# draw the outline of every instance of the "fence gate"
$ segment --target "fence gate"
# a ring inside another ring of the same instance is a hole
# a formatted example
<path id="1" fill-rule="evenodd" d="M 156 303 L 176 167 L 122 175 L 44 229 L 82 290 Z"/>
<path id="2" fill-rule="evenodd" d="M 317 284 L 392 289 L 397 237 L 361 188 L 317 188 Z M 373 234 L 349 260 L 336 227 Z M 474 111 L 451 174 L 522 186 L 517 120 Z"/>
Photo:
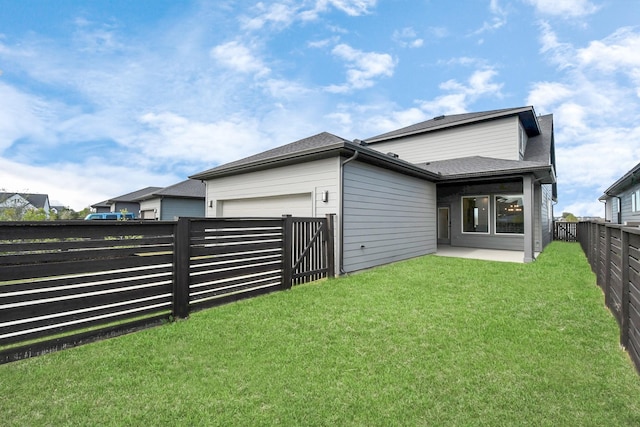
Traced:
<path id="1" fill-rule="evenodd" d="M 324 277 L 334 277 L 333 264 L 327 260 L 333 259 L 333 242 L 332 235 L 333 215 L 329 215 L 325 218 L 304 218 L 286 219 L 289 223 L 287 228 L 290 232 L 292 241 L 290 258 L 291 262 L 291 284 L 296 285 L 323 278 Z"/>
<path id="2" fill-rule="evenodd" d="M 569 242 L 578 242 L 578 231 L 577 223 L 573 222 L 554 222 L 554 240 L 564 241 Z"/>

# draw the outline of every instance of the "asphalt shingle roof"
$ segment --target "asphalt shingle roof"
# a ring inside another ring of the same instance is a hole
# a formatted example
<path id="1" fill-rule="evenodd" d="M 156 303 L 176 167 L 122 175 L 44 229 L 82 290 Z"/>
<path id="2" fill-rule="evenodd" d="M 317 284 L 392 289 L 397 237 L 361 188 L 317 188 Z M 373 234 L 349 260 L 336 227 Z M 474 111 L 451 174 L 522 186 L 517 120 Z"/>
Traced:
<path id="1" fill-rule="evenodd" d="M 419 165 L 427 170 L 440 175 L 444 178 L 471 177 L 483 175 L 506 173 L 527 170 L 548 168 L 549 164 L 544 162 L 524 161 L 510 160 L 491 158 L 479 156 L 473 156 L 469 157 L 429 162 Z"/>
<path id="2" fill-rule="evenodd" d="M 308 152 L 312 152 L 324 148 L 343 144 L 350 141 L 327 132 L 323 132 L 318 134 L 281 146 L 238 160 L 218 166 L 200 173 L 191 176 L 192 179 L 198 179 L 209 174 L 231 170 L 259 163 L 267 162 L 285 157 L 289 157 Z"/>
<path id="3" fill-rule="evenodd" d="M 161 189 L 142 197 L 145 198 L 150 198 L 163 196 L 190 198 L 205 198 L 206 186 L 202 181 L 190 179 L 186 180 L 178 183 Z"/>

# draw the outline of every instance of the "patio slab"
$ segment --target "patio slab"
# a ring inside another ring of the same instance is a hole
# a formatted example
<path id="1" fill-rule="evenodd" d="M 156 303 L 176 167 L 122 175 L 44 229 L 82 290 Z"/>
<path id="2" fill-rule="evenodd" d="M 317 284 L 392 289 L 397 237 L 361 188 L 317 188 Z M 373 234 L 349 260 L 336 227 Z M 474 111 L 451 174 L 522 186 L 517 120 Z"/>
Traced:
<path id="1" fill-rule="evenodd" d="M 440 245 L 438 245 L 436 255 L 438 256 L 453 257 L 475 259 L 506 262 L 524 263 L 524 251 L 500 250 L 463 247 Z"/>

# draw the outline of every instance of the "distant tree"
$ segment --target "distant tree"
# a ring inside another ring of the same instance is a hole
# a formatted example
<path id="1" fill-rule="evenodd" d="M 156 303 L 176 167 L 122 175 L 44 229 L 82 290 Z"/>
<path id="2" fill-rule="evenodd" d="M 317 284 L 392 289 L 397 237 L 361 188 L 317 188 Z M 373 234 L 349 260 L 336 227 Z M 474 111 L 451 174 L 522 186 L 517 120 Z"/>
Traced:
<path id="1" fill-rule="evenodd" d="M 90 207 L 85 207 L 85 208 L 78 212 L 76 212 L 76 218 L 74 219 L 84 219 L 88 214 L 92 212 Z"/>
<path id="2" fill-rule="evenodd" d="M 21 220 L 28 221 L 44 221 L 48 219 L 47 214 L 43 208 L 39 208 L 37 209 L 28 209 L 22 216 Z"/>
<path id="3" fill-rule="evenodd" d="M 16 199 L 6 203 L 10 203 L 10 205 L 0 209 L 0 220 L 7 221 L 22 221 L 29 208 L 29 202 L 23 199 Z"/>
<path id="4" fill-rule="evenodd" d="M 567 222 L 579 222 L 578 218 L 573 214 L 569 212 L 563 212 L 562 215 L 563 220 Z"/>
<path id="5" fill-rule="evenodd" d="M 19 221 L 21 218 L 21 211 L 14 207 L 9 207 L 5 208 L 0 209 L 0 221 Z"/>

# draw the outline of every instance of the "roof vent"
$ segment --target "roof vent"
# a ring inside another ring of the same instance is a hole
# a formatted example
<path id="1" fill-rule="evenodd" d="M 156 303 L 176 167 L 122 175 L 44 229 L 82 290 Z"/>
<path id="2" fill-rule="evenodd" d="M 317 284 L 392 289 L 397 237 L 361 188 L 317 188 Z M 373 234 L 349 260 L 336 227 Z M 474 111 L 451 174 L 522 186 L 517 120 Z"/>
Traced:
<path id="1" fill-rule="evenodd" d="M 392 152 L 388 152 L 387 155 L 393 158 L 397 158 L 395 159 L 399 158 L 399 155 L 395 153 Z"/>
<path id="2" fill-rule="evenodd" d="M 445 118 L 445 115 L 439 115 L 441 116 L 437 116 L 432 119 L 434 120 L 441 120 Z"/>
<path id="3" fill-rule="evenodd" d="M 366 142 L 359 139 L 354 139 L 353 142 L 355 144 L 363 146 L 366 146 L 367 144 Z"/>

